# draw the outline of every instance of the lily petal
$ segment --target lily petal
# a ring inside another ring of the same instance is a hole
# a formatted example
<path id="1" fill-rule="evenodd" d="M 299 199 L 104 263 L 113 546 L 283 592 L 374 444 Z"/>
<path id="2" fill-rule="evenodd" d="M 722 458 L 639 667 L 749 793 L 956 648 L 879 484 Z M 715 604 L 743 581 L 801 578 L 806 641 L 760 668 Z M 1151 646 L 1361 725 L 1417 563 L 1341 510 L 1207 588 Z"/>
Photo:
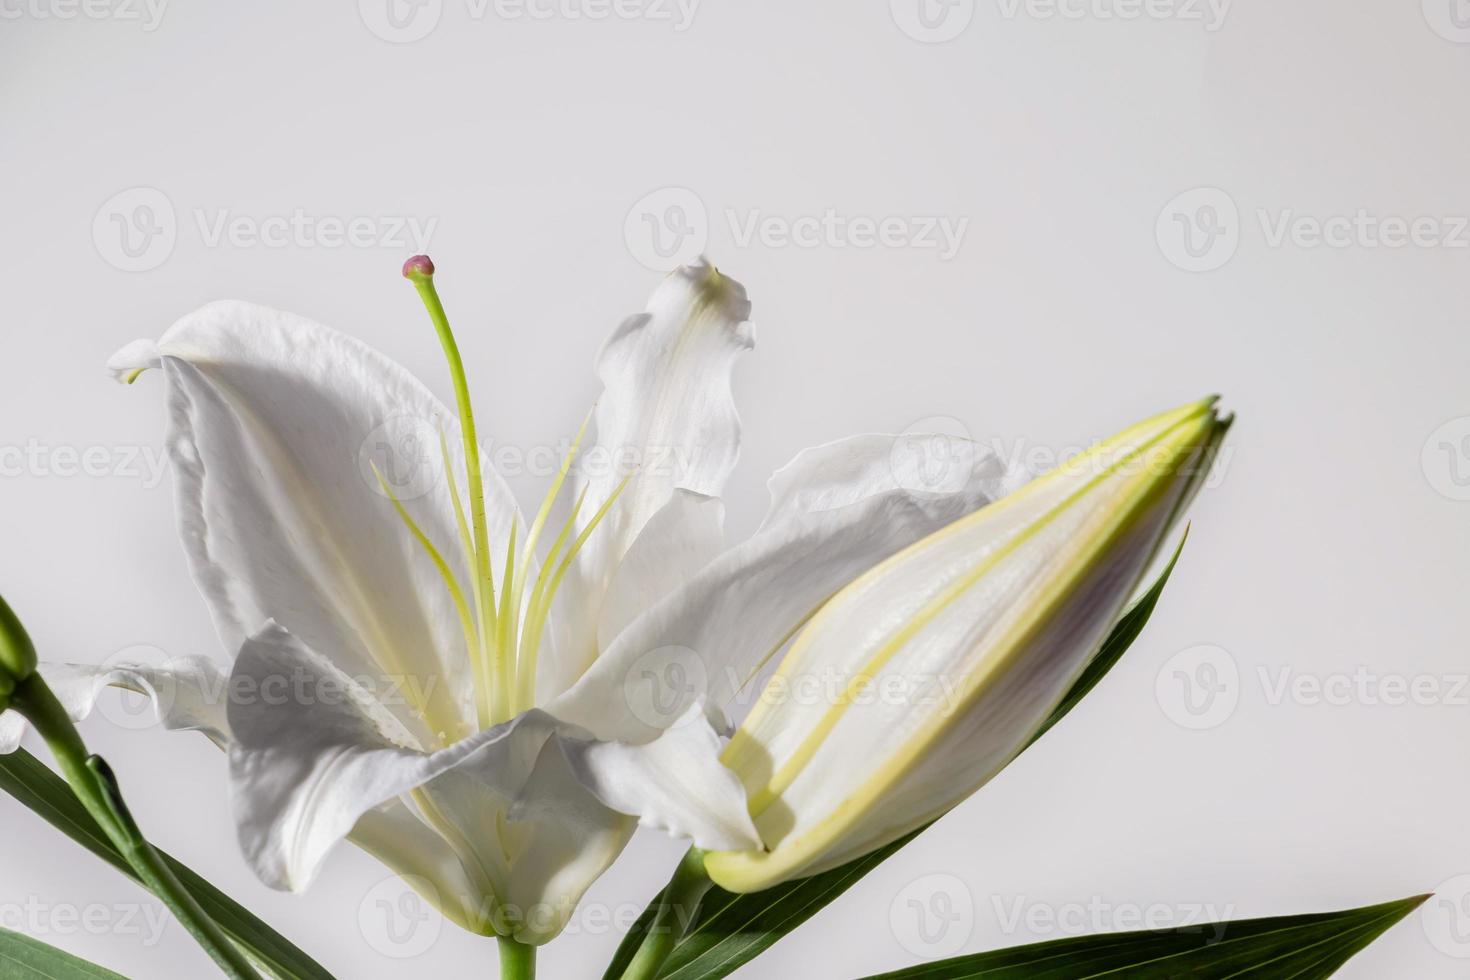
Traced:
<path id="1" fill-rule="evenodd" d="M 691 703 L 704 698 L 712 718 L 719 724 L 747 683 L 831 596 L 879 562 L 951 522 L 1003 496 L 1028 476 L 1007 466 L 1001 458 L 976 442 L 969 445 L 974 462 L 958 491 L 942 494 L 915 492 L 899 482 L 903 472 L 890 466 L 898 436 L 862 435 L 804 451 L 771 478 L 772 508 L 759 533 L 729 550 L 627 627 L 577 684 L 547 706 L 550 711 L 593 732 L 601 740 L 645 742 L 680 719 Z M 639 683 L 640 676 L 677 678 L 681 684 Z"/>
<path id="2" fill-rule="evenodd" d="M 300 317 L 241 302 L 216 302 L 173 324 L 155 347 L 142 341 L 123 348 L 110 365 L 116 373 L 156 364 L 165 377 L 169 414 L 168 450 L 176 474 L 181 530 L 195 579 L 206 597 L 225 647 L 233 654 L 259 624 L 273 618 L 352 675 L 393 678 L 419 696 L 393 709 L 399 721 L 422 741 L 447 743 L 471 730 L 475 718 L 465 638 L 443 574 L 399 515 L 373 470 L 376 466 L 407 512 L 436 547 L 466 593 L 471 587 L 461 551 L 440 441 L 447 443 L 453 479 L 465 479 L 457 420 L 424 386 L 392 361 L 357 341 Z M 492 541 L 504 542 L 518 514 L 512 494 L 494 473 L 485 474 Z"/>
<path id="3" fill-rule="evenodd" d="M 163 729 L 171 731 L 198 731 L 226 750 L 230 741 L 227 710 L 228 681 L 214 661 L 199 656 L 171 659 L 167 664 L 117 663 L 108 665 L 42 664 L 42 675 L 73 721 L 80 722 L 90 715 L 104 688 L 112 686 L 148 697 Z M 362 815 L 350 834 L 350 839 L 414 885 L 429 884 L 424 897 L 453 916 L 470 901 L 474 891 L 456 855 L 445 842 L 398 800 L 393 800 Z M 17 749 L 29 723 L 16 711 L 0 713 L 0 755 Z"/>
<path id="4" fill-rule="evenodd" d="M 216 663 L 204 657 L 175 658 L 164 665 L 124 662 L 105 665 L 41 664 L 41 675 L 71 719 L 78 722 L 89 716 L 102 692 L 110 685 L 142 694 L 151 700 L 159 722 L 166 730 L 198 730 L 220 745 L 229 739 L 225 707 L 226 680 Z M 0 754 L 8 754 L 18 748 L 30 725 L 17 711 L 0 712 Z"/>
<path id="5" fill-rule="evenodd" d="M 760 838 L 747 813 L 743 785 L 726 767 L 709 765 L 708 760 L 718 758 L 723 745 L 717 733 L 708 725 L 702 704 L 695 703 L 662 737 L 641 745 L 591 740 L 566 740 L 561 746 L 580 782 L 608 806 L 623 813 L 640 815 L 640 825 L 689 839 L 703 849 L 745 849 L 761 847 Z"/>
<path id="6" fill-rule="evenodd" d="M 507 810 L 504 832 L 514 848 L 499 916 L 502 928 L 518 941 L 539 946 L 561 933 L 587 889 L 618 857 L 636 830 L 637 819 L 606 807 L 580 783 L 556 741 L 547 743 L 517 801 Z"/>
<path id="7" fill-rule="evenodd" d="M 483 932 L 480 918 L 466 913 L 477 909 L 483 898 L 453 848 L 404 803 L 394 799 L 368 811 L 359 818 L 348 839 L 380 861 L 447 917 L 469 931 Z"/>
<path id="8" fill-rule="evenodd" d="M 606 650 L 621 632 L 638 616 L 693 577 L 716 557 L 723 548 L 724 505 L 720 499 L 678 489 L 649 521 L 630 547 L 612 576 L 602 609 L 599 633 L 599 647 Z"/>
<path id="9" fill-rule="evenodd" d="M 680 488 L 711 497 L 719 496 L 738 456 L 740 429 L 731 391 L 731 375 L 737 356 L 755 345 L 749 305 L 743 286 L 703 262 L 674 271 L 655 291 L 645 312 L 625 320 L 606 342 L 596 366 L 605 388 L 596 408 L 597 443 L 584 456 L 580 480 L 593 509 L 629 480 L 618 502 L 580 553 L 574 573 L 563 588 L 561 608 L 569 630 L 558 673 L 569 684 L 596 658 L 601 606 L 614 572 L 644 528 Z"/>
<path id="10" fill-rule="evenodd" d="M 1024 468 L 1007 464 L 997 453 L 975 441 L 941 433 L 920 432 L 899 434 L 876 433 L 855 435 L 801 451 L 768 479 L 770 505 L 761 527 L 765 528 L 801 514 L 832 510 L 859 502 L 878 493 L 904 490 L 918 500 L 931 503 L 938 511 L 953 513 L 957 500 L 960 505 L 975 501 L 977 490 L 992 499 L 1009 494 L 1031 479 L 1033 474 Z M 943 454 L 944 479 L 935 480 L 923 472 L 925 454 Z"/>

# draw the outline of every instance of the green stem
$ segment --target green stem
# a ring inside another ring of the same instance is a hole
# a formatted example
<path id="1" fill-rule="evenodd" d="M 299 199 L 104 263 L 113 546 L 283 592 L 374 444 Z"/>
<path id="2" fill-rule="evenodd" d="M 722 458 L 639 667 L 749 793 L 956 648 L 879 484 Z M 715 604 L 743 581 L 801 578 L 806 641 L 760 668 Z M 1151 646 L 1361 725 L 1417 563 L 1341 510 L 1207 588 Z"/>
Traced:
<path id="1" fill-rule="evenodd" d="M 659 898 L 657 910 L 641 945 L 623 975 L 622 980 L 654 980 L 697 912 L 703 899 L 713 884 L 705 872 L 703 851 L 692 847 L 681 861 L 669 883 Z"/>
<path id="2" fill-rule="evenodd" d="M 520 943 L 503 935 L 499 939 L 500 959 L 500 980 L 535 980 L 537 947 Z"/>
<path id="3" fill-rule="evenodd" d="M 179 881 L 158 852 L 144 838 L 125 805 L 112 772 L 101 758 L 90 754 L 66 712 L 39 674 L 33 673 L 17 684 L 11 705 L 31 722 L 55 757 L 61 772 L 88 813 L 94 818 L 150 890 L 161 899 L 231 980 L 258 980 L 259 975 L 243 952 L 234 945 Z"/>

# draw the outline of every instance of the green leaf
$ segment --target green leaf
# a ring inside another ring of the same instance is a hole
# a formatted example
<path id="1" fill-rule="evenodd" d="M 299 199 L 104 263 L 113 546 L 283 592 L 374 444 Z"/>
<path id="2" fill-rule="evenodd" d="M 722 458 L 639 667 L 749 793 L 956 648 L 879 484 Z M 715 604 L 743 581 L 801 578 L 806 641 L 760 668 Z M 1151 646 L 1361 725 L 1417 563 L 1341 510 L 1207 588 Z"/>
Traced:
<path id="1" fill-rule="evenodd" d="M 660 980 L 714 980 L 728 975 L 796 928 L 924 830 L 920 829 L 842 867 L 755 893 L 736 895 L 713 886 L 705 897 L 698 912 L 659 973 Z M 1136 639 L 1153 612 L 1184 546 L 1184 538 L 1154 583 L 1119 619 L 1089 665 L 1028 745 L 1033 744 L 1081 701 L 1118 661 Z M 617 980 L 628 967 L 647 933 L 662 894 L 654 899 L 625 936 L 604 975 L 604 980 Z"/>
<path id="2" fill-rule="evenodd" d="M 68 785 L 46 765 L 22 748 L 9 755 L 0 755 L 0 788 L 97 856 L 137 881 L 137 875 L 75 796 Z M 162 859 L 220 928 L 261 967 L 281 980 L 332 980 L 331 974 L 288 940 L 213 885 L 165 853 Z"/>
<path id="3" fill-rule="evenodd" d="M 1146 980 L 1250 978 L 1254 980 L 1320 980 L 1327 977 L 1429 897 L 1422 896 L 1341 912 L 1252 919 L 1201 925 L 1169 931 L 1104 934 L 1043 943 L 949 959 L 873 976 L 866 980 L 1086 980 L 1103 977 Z"/>
<path id="4" fill-rule="evenodd" d="M 127 980 L 122 975 L 57 949 L 30 937 L 0 928 L 0 976 L 10 980 L 98 980 Z"/>

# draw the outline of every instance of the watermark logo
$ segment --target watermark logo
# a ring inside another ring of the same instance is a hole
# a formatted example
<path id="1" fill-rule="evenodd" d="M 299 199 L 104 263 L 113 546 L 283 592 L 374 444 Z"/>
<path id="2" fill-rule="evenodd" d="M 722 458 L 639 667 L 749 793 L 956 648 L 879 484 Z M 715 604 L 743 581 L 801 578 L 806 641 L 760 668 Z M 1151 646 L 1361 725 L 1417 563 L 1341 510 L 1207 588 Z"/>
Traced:
<path id="1" fill-rule="evenodd" d="M 910 38 L 923 43 L 942 43 L 956 38 L 967 29 L 973 19 L 976 6 L 975 0 L 890 0 L 890 11 L 895 24 Z"/>
<path id="2" fill-rule="evenodd" d="M 502 22 L 565 22 L 638 21 L 667 24 L 677 33 L 686 32 L 692 25 L 701 0 L 463 0 L 463 16 L 473 23 L 492 18 Z M 370 32 L 381 39 L 396 44 L 412 43 L 424 39 L 439 26 L 443 13 L 444 0 L 359 0 L 359 16 Z"/>
<path id="3" fill-rule="evenodd" d="M 1309 214 L 1290 207 L 1256 207 L 1253 212 L 1261 243 L 1268 249 L 1393 251 L 1409 248 L 1429 250 L 1470 250 L 1470 215 L 1413 215 L 1377 213 L 1361 207 L 1336 213 Z M 1240 246 L 1244 227 L 1239 209 L 1231 196 L 1217 188 L 1204 187 L 1187 191 L 1171 200 L 1157 217 L 1156 236 L 1161 252 L 1173 265 L 1191 272 L 1210 272 L 1228 263 Z"/>
<path id="4" fill-rule="evenodd" d="M 1180 651 L 1167 660 L 1156 676 L 1155 692 L 1157 703 L 1168 718 L 1182 728 L 1193 730 L 1208 730 L 1224 724 L 1233 714 L 1239 702 L 1241 687 L 1238 665 L 1229 652 L 1218 646 L 1203 643 Z"/>
<path id="5" fill-rule="evenodd" d="M 800 214 L 776 214 L 757 208 L 725 208 L 719 215 L 732 246 L 743 249 L 758 245 L 767 249 L 908 250 L 933 252 L 940 261 L 951 261 L 961 250 L 970 222 L 967 216 L 930 213 L 891 213 L 878 215 L 841 211 L 835 208 Z M 688 264 L 704 253 L 718 222 L 712 221 L 711 213 L 699 195 L 686 187 L 665 187 L 644 196 L 626 213 L 623 238 L 636 261 L 658 272 Z"/>
<path id="6" fill-rule="evenodd" d="M 149 686 L 116 685 L 117 695 L 97 698 L 97 713 L 118 728 L 129 731 L 138 731 L 155 727 L 159 719 L 169 716 L 178 698 L 178 690 L 171 671 L 172 658 L 159 647 L 148 644 L 135 644 L 119 650 L 103 660 L 100 666 L 105 669 L 117 668 L 128 674 L 139 672 L 149 674 Z"/>
<path id="7" fill-rule="evenodd" d="M 310 213 L 301 207 L 275 214 L 242 214 L 227 208 L 192 208 L 187 212 L 192 221 L 182 222 L 169 196 L 154 187 L 135 187 L 123 191 L 106 200 L 93 217 L 92 236 L 99 255 L 112 266 L 127 273 L 155 270 L 171 257 L 182 231 L 191 228 L 205 248 L 389 249 L 401 252 L 426 253 L 439 219 L 404 215 L 378 214 L 343 215 Z"/>
<path id="8" fill-rule="evenodd" d="M 895 481 L 899 487 L 917 495 L 949 495 L 963 490 L 972 476 L 980 448 L 963 422 L 952 417 L 932 416 L 915 422 L 895 438 L 890 454 L 890 466 Z"/>
<path id="9" fill-rule="evenodd" d="M 142 272 L 157 268 L 170 258 L 177 240 L 178 226 L 173 204 L 163 192 L 155 188 L 140 186 L 121 191 L 104 202 L 94 215 L 92 230 L 93 242 L 100 256 L 113 267 L 126 272 Z"/>
<path id="10" fill-rule="evenodd" d="M 402 501 L 417 499 L 433 491 L 446 477 L 444 436 L 431 422 L 417 416 L 406 414 L 392 417 L 373 429 L 360 445 L 358 453 L 359 472 L 366 483 L 380 495 Z"/>
<path id="11" fill-rule="evenodd" d="M 1439 951 L 1447 956 L 1461 959 L 1470 958 L 1470 874 L 1461 874 L 1443 882 L 1435 888 L 1432 895 L 1423 905 L 1420 914 L 1421 924 L 1430 943 Z"/>
<path id="12" fill-rule="evenodd" d="M 1114 932 L 1157 931 L 1173 930 L 1204 934 L 1208 944 L 1214 945 L 1224 939 L 1235 910 L 1234 904 L 1219 905 L 1215 903 L 1115 902 L 1095 894 L 1085 901 L 1057 903 L 1029 901 L 1025 895 L 1006 900 L 999 895 L 991 895 L 991 903 L 1000 930 L 1007 935 L 1018 934 L 1080 936 Z"/>
<path id="13" fill-rule="evenodd" d="M 668 729 L 686 723 L 694 717 L 688 710 L 708 697 L 710 676 L 702 658 L 692 649 L 677 645 L 670 645 L 651 650 L 637 658 L 624 674 L 623 689 L 624 698 L 631 714 L 645 724 L 657 729 Z"/>
<path id="14" fill-rule="evenodd" d="M 891 214 L 879 216 L 842 213 L 832 208 L 816 213 L 791 216 L 770 214 L 752 207 L 743 213 L 736 209 L 726 209 L 724 215 L 735 245 L 743 249 L 756 242 L 767 248 L 832 249 L 870 250 L 875 249 L 933 251 L 941 261 L 949 261 L 958 254 L 969 226 L 969 217 L 932 214 L 913 215 Z"/>
<path id="15" fill-rule="evenodd" d="M 954 875 L 939 873 L 924 876 L 911 882 L 897 893 L 890 905 L 889 918 L 892 933 L 901 947 L 912 955 L 926 959 L 936 959 L 952 956 L 961 951 L 969 941 L 975 928 L 975 911 L 973 894 L 966 883 Z"/>
<path id="16" fill-rule="evenodd" d="M 1470 44 L 1470 0 L 1422 0 L 1423 14 L 1430 28 L 1439 36 L 1454 43 L 1463 44 Z"/>
<path id="17" fill-rule="evenodd" d="M 423 955 L 436 944 L 444 921 L 424 895 L 434 896 L 437 904 L 437 890 L 431 882 L 419 876 L 394 876 L 383 879 L 366 893 L 358 908 L 358 928 L 371 948 L 382 955 L 394 959 L 407 959 Z"/>
<path id="18" fill-rule="evenodd" d="M 1462 416 L 1446 422 L 1437 428 L 1425 442 L 1421 454 L 1421 468 L 1431 487 L 1442 496 L 1455 501 L 1470 501 L 1470 416 Z"/>
<path id="19" fill-rule="evenodd" d="M 1405 708 L 1470 708 L 1470 673 L 1415 673 L 1383 672 L 1366 665 L 1330 672 L 1303 671 L 1292 665 L 1258 665 L 1248 679 L 1240 674 L 1236 660 L 1220 647 L 1206 644 L 1191 647 L 1176 654 L 1163 666 L 1156 678 L 1156 698 L 1166 717 L 1185 729 L 1200 730 L 1218 727 L 1233 715 L 1243 695 L 1248 692 L 1267 708 L 1290 706 L 1314 710 L 1349 708 L 1390 709 Z"/>
<path id="20" fill-rule="evenodd" d="M 683 33 L 691 27 L 701 0 L 467 0 L 470 16 L 477 20 L 484 16 L 487 5 L 491 7 L 498 19 L 509 21 L 529 20 L 536 21 L 603 21 L 611 19 L 626 21 L 642 21 L 671 24 L 674 32 Z"/>
<path id="21" fill-rule="evenodd" d="M 369 31 L 379 38 L 390 43 L 400 44 L 416 42 L 428 36 L 437 27 L 443 12 L 443 0 L 358 0 L 359 16 Z"/>
<path id="22" fill-rule="evenodd" d="M 644 196 L 631 207 L 624 221 L 624 238 L 630 252 L 639 263 L 653 270 L 666 272 L 695 261 L 707 248 L 709 233 L 709 217 L 703 201 L 694 191 L 681 187 L 665 187 Z"/>
<path id="23" fill-rule="evenodd" d="M 1192 272 L 1206 272 L 1221 268 L 1233 258 L 1239 245 L 1241 232 L 1238 208 L 1229 194 L 1215 187 L 1199 187 L 1181 193 L 1168 202 L 1157 217 L 1155 230 L 1158 247 L 1166 259 L 1178 268 Z"/>

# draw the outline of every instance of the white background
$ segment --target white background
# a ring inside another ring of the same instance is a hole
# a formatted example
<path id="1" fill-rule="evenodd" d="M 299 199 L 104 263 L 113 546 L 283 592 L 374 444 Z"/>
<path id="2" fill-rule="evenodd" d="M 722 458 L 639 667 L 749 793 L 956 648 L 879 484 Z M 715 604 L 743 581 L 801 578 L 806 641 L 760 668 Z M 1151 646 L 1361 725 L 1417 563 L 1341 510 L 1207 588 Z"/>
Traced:
<path id="1" fill-rule="evenodd" d="M 645 219 L 683 228 L 752 293 L 759 344 L 736 373 L 746 447 L 728 496 L 736 535 L 758 521 L 766 475 L 804 445 L 943 415 L 1011 452 L 1076 446 L 1150 413 L 1216 390 L 1239 415 L 1221 481 L 1202 497 L 1180 569 L 1148 631 L 1097 693 L 1021 761 L 742 975 L 840 978 L 1080 931 L 1136 927 L 1128 911 L 1158 904 L 1176 921 L 1205 905 L 1238 917 L 1324 910 L 1419 894 L 1470 870 L 1470 715 L 1465 600 L 1470 554 L 1469 234 L 1452 219 L 1468 213 L 1470 13 L 1463 0 L 1239 0 L 1218 16 L 1203 4 L 1096 0 L 1063 9 L 998 0 L 931 1 L 926 29 L 913 2 L 702 0 L 686 25 L 673 5 L 593 21 L 581 9 L 430 0 L 391 29 L 384 0 L 189 5 L 72 7 L 64 0 L 0 0 L 1 278 L 0 585 L 51 659 L 100 660 L 132 645 L 222 656 L 175 539 L 170 490 L 127 459 L 162 448 L 158 379 L 119 389 L 101 369 L 111 351 L 211 299 L 234 295 L 297 311 L 354 332 L 449 395 L 437 346 L 397 268 L 413 245 L 393 236 L 393 216 L 435 222 L 430 245 L 470 368 L 485 436 L 517 446 L 553 443 L 574 429 L 597 390 L 589 366 L 600 339 L 654 287 Z M 124 731 L 100 716 L 84 732 L 114 763 L 143 826 L 162 844 L 271 921 L 341 977 L 493 975 L 494 943 L 427 921 L 414 959 L 363 936 L 385 870 L 344 846 L 307 896 L 274 894 L 254 881 L 235 849 L 221 756 L 196 736 Z M 139 892 L 14 803 L 0 799 L 0 907 L 136 904 Z M 1470 970 L 1465 878 L 1353 962 L 1345 977 L 1457 978 Z M 967 221 L 955 255 L 914 242 L 868 248 L 840 234 L 807 246 L 739 235 L 753 214 L 774 229 L 829 211 L 840 218 Z M 125 930 L 50 929 L 43 938 L 134 976 L 195 978 L 210 968 L 179 927 L 151 947 Z M 585 906 L 626 918 L 660 887 L 681 848 L 650 834 L 592 889 Z M 255 228 L 298 211 L 313 220 L 367 218 L 374 242 L 355 248 L 304 233 L 277 247 L 208 235 L 221 214 Z M 1337 703 L 1274 693 L 1284 676 L 1398 678 L 1438 689 L 1426 704 L 1390 704 L 1356 687 Z M 545 976 L 595 977 L 619 938 L 591 916 L 542 953 Z M 1309 244 L 1311 222 L 1362 213 L 1375 221 L 1426 218 L 1418 243 L 1389 248 L 1365 219 L 1335 246 Z M 933 949 L 914 942 L 907 902 L 945 891 L 958 917 Z M 1228 688 L 1202 723 L 1179 699 L 1206 656 Z M 93 475 L 64 475 L 67 449 L 95 448 Z M 132 222 L 134 258 L 123 253 L 118 221 Z"/>

